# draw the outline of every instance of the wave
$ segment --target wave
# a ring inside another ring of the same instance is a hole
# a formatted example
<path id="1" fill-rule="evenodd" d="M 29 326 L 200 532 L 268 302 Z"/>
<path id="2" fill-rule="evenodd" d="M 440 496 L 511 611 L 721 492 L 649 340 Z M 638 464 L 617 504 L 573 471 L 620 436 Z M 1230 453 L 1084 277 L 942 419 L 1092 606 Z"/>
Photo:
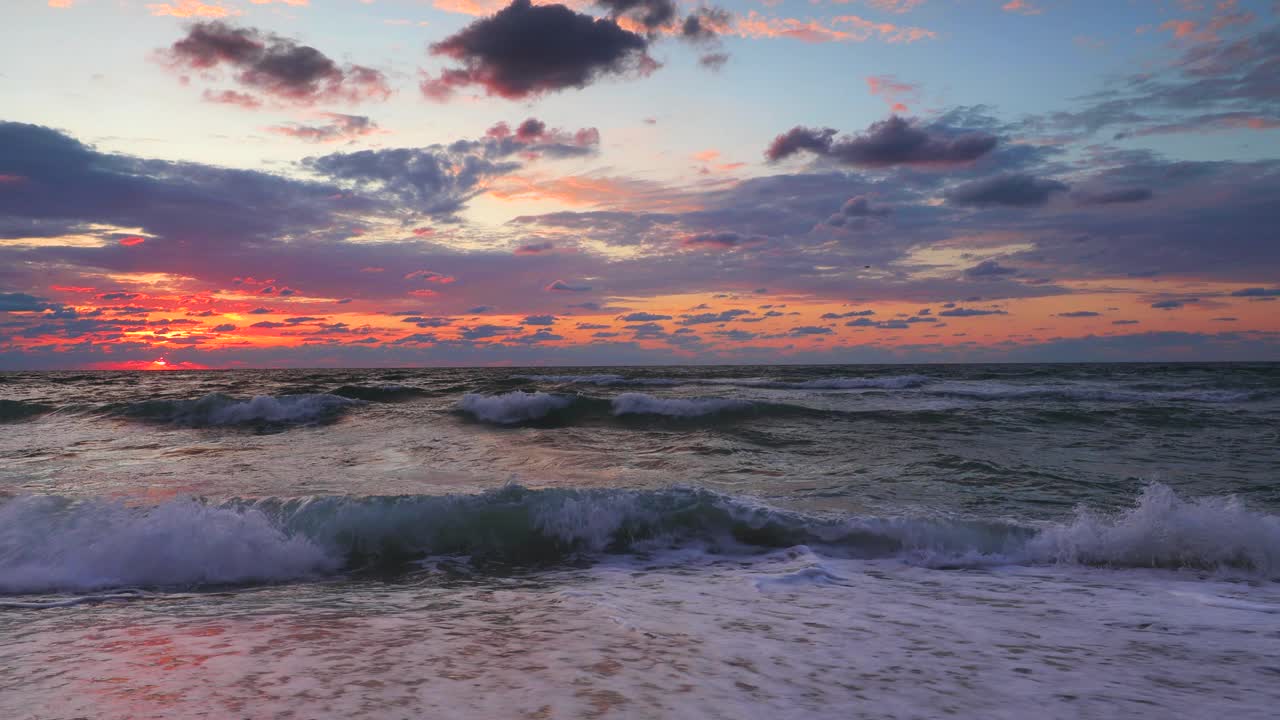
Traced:
<path id="1" fill-rule="evenodd" d="M 458 404 L 459 409 L 480 421 L 508 425 L 542 419 L 554 411 L 568 408 L 575 401 L 572 396 L 557 395 L 539 392 L 514 391 L 496 395 L 487 395 L 472 393 L 465 394 Z"/>
<path id="2" fill-rule="evenodd" d="M 246 400 L 242 400 L 215 393 L 193 400 L 151 400 L 110 407 L 107 414 L 135 419 L 195 427 L 250 425 L 269 426 L 291 426 L 315 424 L 332 421 L 352 407 L 363 403 L 359 400 L 326 393 L 316 393 L 273 396 L 259 395 Z"/>
<path id="3" fill-rule="evenodd" d="M 755 553 L 803 545 L 825 555 L 859 558 L 891 558 L 938 567 L 1002 564 L 1082 564 L 1098 566 L 1242 571 L 1267 578 L 1280 578 L 1280 517 L 1253 512 L 1231 498 L 1179 499 L 1167 486 L 1148 486 L 1132 509 L 1111 515 L 1084 509 L 1070 522 L 1037 526 L 971 520 L 818 516 L 771 508 L 750 500 L 692 488 L 653 490 L 587 489 L 528 489 L 514 485 L 475 495 L 237 500 L 215 505 L 187 498 L 145 508 L 101 500 L 78 500 L 49 496 L 22 496 L 0 502 L 0 593 L 81 592 L 123 588 L 164 588 L 290 581 L 355 570 L 406 568 L 433 556 L 469 556 L 474 563 L 541 564 L 619 553 L 643 553 L 676 547 L 719 553 Z M 839 578 L 795 577 L 787 582 L 838 582 Z"/>
<path id="4" fill-rule="evenodd" d="M 21 422 L 31 420 L 50 412 L 54 409 L 41 403 L 0 399 L 0 424 Z"/>
<path id="5" fill-rule="evenodd" d="M 1073 401 L 1140 403 L 1163 402 L 1238 403 L 1261 398 L 1261 394 L 1256 391 L 1244 390 L 1198 389 L 1172 390 L 1146 390 L 1090 385 L 1022 385 L 993 382 L 982 382 L 970 384 L 944 384 L 930 388 L 928 393 L 985 400 L 1000 400 L 1034 398 L 1055 399 Z"/>
<path id="6" fill-rule="evenodd" d="M 795 405 L 756 402 L 729 398 L 679 398 L 661 397 L 643 393 L 622 393 L 608 400 L 581 395 L 555 394 L 541 392 L 517 391 L 491 395 L 471 393 L 463 396 L 457 405 L 460 411 L 479 421 L 503 425 L 551 423 L 562 424 L 585 423 L 648 417 L 675 420 L 693 420 L 731 414 L 789 414 L 822 412 Z"/>
<path id="7" fill-rule="evenodd" d="M 331 391 L 332 395 L 353 399 L 371 402 L 402 402 L 430 394 L 426 389 L 396 384 L 382 384 L 373 386 L 359 385 L 344 385 Z"/>
<path id="8" fill-rule="evenodd" d="M 567 384 L 587 384 L 607 386 L 627 385 L 644 386 L 710 385 L 775 389 L 828 390 L 857 389 L 902 389 L 919 387 L 929 382 L 929 378 L 918 375 L 875 377 L 849 377 L 823 378 L 801 381 L 790 381 L 762 378 L 696 378 L 630 377 L 614 374 L 585 374 L 581 375 L 519 375 L 514 377 L 527 380 Z"/>
<path id="9" fill-rule="evenodd" d="M 691 418 L 728 412 L 752 410 L 757 405 L 745 400 L 718 398 L 666 398 L 640 393 L 622 393 L 611 400 L 612 411 L 615 416 L 630 415 L 661 415 L 671 417 Z"/>

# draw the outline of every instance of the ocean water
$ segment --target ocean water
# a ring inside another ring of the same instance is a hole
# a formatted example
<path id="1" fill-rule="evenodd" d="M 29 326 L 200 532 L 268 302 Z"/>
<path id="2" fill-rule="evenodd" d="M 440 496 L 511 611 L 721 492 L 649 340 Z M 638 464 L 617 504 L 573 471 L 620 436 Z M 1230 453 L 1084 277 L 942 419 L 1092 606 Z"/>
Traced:
<path id="1" fill-rule="evenodd" d="M 441 718 L 1027 718 L 1271 718 L 1280 697 L 1280 364 L 311 370 L 138 373 L 0 373 L 0 718 L 340 717 Z"/>

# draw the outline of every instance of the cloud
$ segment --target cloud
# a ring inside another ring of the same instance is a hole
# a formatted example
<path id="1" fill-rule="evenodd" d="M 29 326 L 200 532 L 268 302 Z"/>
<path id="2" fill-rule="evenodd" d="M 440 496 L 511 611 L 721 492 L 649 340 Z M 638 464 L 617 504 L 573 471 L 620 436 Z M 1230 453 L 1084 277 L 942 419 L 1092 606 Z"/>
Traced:
<path id="1" fill-rule="evenodd" d="M 295 123 L 274 126 L 267 128 L 268 132 L 300 139 L 309 142 L 333 142 L 350 140 L 380 132 L 378 125 L 366 116 L 351 115 L 335 113 L 322 113 L 321 117 L 328 119 L 327 123 L 320 125 L 306 125 Z"/>
<path id="2" fill-rule="evenodd" d="M 795 336 L 828 335 L 833 334 L 834 331 L 831 328 L 822 326 L 801 326 L 790 329 L 789 334 Z"/>
<path id="3" fill-rule="evenodd" d="M 740 234 L 733 232 L 708 232 L 689 235 L 681 239 L 681 244 L 686 247 L 704 247 L 720 249 L 729 249 L 740 246 L 745 240 Z"/>
<path id="4" fill-rule="evenodd" d="M 692 11 L 680 24 L 679 35 L 684 40 L 695 43 L 713 43 L 719 36 L 729 32 L 733 18 L 731 14 L 722 8 L 702 6 Z"/>
<path id="5" fill-rule="evenodd" d="M 475 151 L 477 146 L 465 144 L 461 152 L 438 145 L 421 148 L 397 148 L 338 153 L 303 159 L 302 165 L 314 172 L 389 201 L 408 205 L 425 214 L 448 217 L 454 213 L 479 192 L 482 180 L 503 174 L 520 167 L 519 163 L 494 161 Z"/>
<path id="6" fill-rule="evenodd" d="M 554 324 L 557 319 L 554 315 L 531 315 L 523 318 L 520 324 L 539 326 L 549 326 Z"/>
<path id="7" fill-rule="evenodd" d="M 611 18 L 616 19 L 624 17 L 631 19 L 640 24 L 646 30 L 652 32 L 673 23 L 676 16 L 676 8 L 673 0 L 595 0 L 595 5 L 606 10 Z"/>
<path id="8" fill-rule="evenodd" d="M 744 17 L 738 18 L 732 30 L 734 34 L 746 38 L 788 38 L 810 43 L 843 42 L 863 42 L 875 38 L 890 43 L 907 43 L 936 38 L 936 33 L 919 27 L 899 26 L 891 23 L 870 21 L 855 15 L 836 16 L 824 21 L 770 17 L 764 16 L 753 10 Z"/>
<path id="9" fill-rule="evenodd" d="M 293 40 L 252 28 L 237 27 L 221 21 L 192 23 L 184 37 L 162 54 L 175 69 L 208 73 L 224 66 L 230 69 L 235 80 L 243 86 L 279 101 L 307 105 L 323 102 L 357 102 L 385 100 L 392 94 L 385 77 L 380 71 L 360 65 L 341 66 L 315 48 L 300 44 Z"/>
<path id="10" fill-rule="evenodd" d="M 1069 187 L 1058 181 L 1037 178 L 1023 174 L 1003 174 L 966 183 L 951 189 L 945 193 L 947 201 L 953 204 L 983 206 L 998 205 L 1020 207 L 1032 207 L 1046 204 L 1055 192 L 1065 192 Z"/>
<path id="11" fill-rule="evenodd" d="M 37 297 L 23 293 L 0 293 L 0 312 L 40 312 L 50 309 L 56 309 L 60 306 Z"/>
<path id="12" fill-rule="evenodd" d="M 635 312 L 623 316 L 619 318 L 625 322 L 651 322 L 665 320 L 671 320 L 672 316 L 668 315 L 643 312 Z"/>
<path id="13" fill-rule="evenodd" d="M 986 310 L 958 307 L 940 311 L 937 315 L 947 317 L 971 317 L 993 315 L 1006 315 L 1008 312 L 1001 310 Z"/>
<path id="14" fill-rule="evenodd" d="M 559 292 L 587 292 L 591 290 L 591 286 L 585 285 L 578 285 L 567 283 L 562 280 L 556 280 L 545 287 L 546 291 Z"/>
<path id="15" fill-rule="evenodd" d="M 556 248 L 553 242 L 546 241 L 534 242 L 524 244 L 516 248 L 515 254 L 520 255 L 537 255 L 547 253 L 552 251 Z"/>
<path id="16" fill-rule="evenodd" d="M 724 67 L 730 59 L 729 55 L 725 53 L 716 52 L 714 53 L 708 53 L 704 54 L 699 57 L 699 65 L 713 71 L 718 71 Z"/>
<path id="17" fill-rule="evenodd" d="M 838 163 L 857 167 L 884 168 L 902 165 L 927 166 L 951 166 L 968 164 L 992 151 L 999 142 L 995 136 L 980 132 L 945 133 L 938 129 L 925 128 L 894 114 L 889 119 L 874 123 L 861 135 L 836 138 L 837 131 L 831 128 L 813 129 L 798 126 L 776 137 L 764 154 L 772 163 L 801 152 L 809 152 Z"/>
<path id="18" fill-rule="evenodd" d="M 713 324 L 729 322 L 741 316 L 754 314 L 750 311 L 739 309 L 730 309 L 718 313 L 714 312 L 706 313 L 681 315 L 678 324 L 686 326 L 705 324 Z"/>
<path id="19" fill-rule="evenodd" d="M 1264 297 L 1280 297 L 1280 288 L 1251 287 L 1232 292 L 1230 296 L 1237 297 L 1247 297 L 1251 298 Z"/>
<path id="20" fill-rule="evenodd" d="M 997 260 L 986 260 L 968 268 L 964 272 L 966 277 L 973 279 L 986 279 L 997 278 L 1017 274 L 1018 270 L 1001 265 Z"/>
<path id="21" fill-rule="evenodd" d="M 1149 188 L 1125 188 L 1088 193 L 1084 192 L 1073 195 L 1074 201 L 1079 205 L 1100 205 L 1127 204 L 1143 202 L 1152 198 L 1153 194 Z"/>
<path id="22" fill-rule="evenodd" d="M 1199 298 L 1180 298 L 1178 299 L 1171 299 L 1159 301 L 1151 303 L 1150 307 L 1155 309 L 1170 310 L 1179 309 L 1188 304 L 1199 303 Z"/>
<path id="23" fill-rule="evenodd" d="M 514 130 L 505 122 L 499 122 L 488 129 L 483 139 L 478 141 L 454 143 L 450 148 L 456 151 L 480 149 L 487 158 L 504 158 L 518 153 L 526 157 L 531 157 L 544 155 L 555 158 L 580 157 L 597 153 L 601 135 L 596 127 L 582 128 L 572 132 L 556 128 L 548 128 L 546 123 L 531 116 L 519 124 Z"/>
<path id="24" fill-rule="evenodd" d="M 887 207 L 873 205 L 871 201 L 864 196 L 859 195 L 848 199 L 841 207 L 839 211 L 828 218 L 826 222 L 830 226 L 842 227 L 848 225 L 852 226 L 854 221 L 862 220 L 868 218 L 885 217 L 892 214 L 892 209 Z"/>
<path id="25" fill-rule="evenodd" d="M 573 88 L 582 89 L 603 76 L 630 74 L 646 75 L 656 69 L 657 63 L 647 54 L 648 42 L 643 36 L 623 29 L 613 20 L 578 13 L 562 5 L 535 6 L 528 0 L 514 0 L 510 5 L 492 16 L 475 21 L 455 34 L 431 46 L 431 54 L 455 60 L 459 66 L 445 69 L 436 77 L 425 76 L 421 84 L 422 93 L 430 99 L 446 100 L 459 88 L 478 86 L 488 95 L 512 99 L 522 99 Z"/>
<path id="26" fill-rule="evenodd" d="M 1090 311 L 1069 311 L 1071 312 L 1058 313 L 1057 316 L 1064 318 L 1086 318 L 1099 317 L 1101 313 Z"/>
<path id="27" fill-rule="evenodd" d="M 207 18 L 220 18 L 242 14 L 239 10 L 232 7 L 227 7 L 217 0 L 206 2 L 199 0 L 172 0 L 166 3 L 151 3 L 146 6 L 151 15 L 159 17 L 166 16 L 184 18 L 198 17 Z M 70 0 L 61 0 L 67 2 L 69 7 Z"/>

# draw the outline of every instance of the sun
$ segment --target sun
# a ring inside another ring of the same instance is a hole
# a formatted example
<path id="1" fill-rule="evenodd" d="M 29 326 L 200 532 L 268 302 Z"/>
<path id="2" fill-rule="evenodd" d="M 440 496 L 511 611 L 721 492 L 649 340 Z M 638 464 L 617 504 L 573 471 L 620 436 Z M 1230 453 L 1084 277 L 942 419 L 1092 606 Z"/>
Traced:
<path id="1" fill-rule="evenodd" d="M 163 357 L 153 361 L 152 365 L 163 368 L 168 365 L 167 361 Z"/>

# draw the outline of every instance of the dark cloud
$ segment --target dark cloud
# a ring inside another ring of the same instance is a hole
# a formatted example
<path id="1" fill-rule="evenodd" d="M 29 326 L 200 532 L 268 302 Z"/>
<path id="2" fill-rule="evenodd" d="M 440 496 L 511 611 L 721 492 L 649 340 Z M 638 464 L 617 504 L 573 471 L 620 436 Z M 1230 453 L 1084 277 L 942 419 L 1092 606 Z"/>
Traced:
<path id="1" fill-rule="evenodd" d="M 948 190 L 945 194 L 947 201 L 954 204 L 984 206 L 998 205 L 1020 207 L 1044 206 L 1055 192 L 1065 192 L 1069 187 L 1058 181 L 1037 178 L 1022 174 L 1005 174 L 969 182 Z"/>
<path id="2" fill-rule="evenodd" d="M 795 336 L 822 335 L 828 335 L 833 334 L 832 328 L 821 326 L 800 326 L 790 329 L 789 334 Z"/>
<path id="3" fill-rule="evenodd" d="M 1057 316 L 1064 318 L 1086 318 L 1097 317 L 1102 314 L 1094 311 L 1069 311 L 1071 312 L 1058 313 Z"/>
<path id="4" fill-rule="evenodd" d="M 989 310 L 966 308 L 959 307 L 938 312 L 938 316 L 951 317 L 969 317 L 993 315 L 1003 315 L 1007 314 L 1004 310 Z"/>
<path id="5" fill-rule="evenodd" d="M 733 248 L 742 244 L 746 238 L 735 232 L 708 232 L 689 235 L 682 239 L 681 244 L 687 247 L 709 247 L 723 249 Z"/>
<path id="6" fill-rule="evenodd" d="M 1091 193 L 1085 192 L 1075 194 L 1073 198 L 1078 205 L 1104 205 L 1138 203 L 1151 199 L 1154 195 L 1149 188 L 1128 188 L 1095 192 Z"/>
<path id="7" fill-rule="evenodd" d="M 431 46 L 431 54 L 456 60 L 459 66 L 445 69 L 438 77 L 425 77 L 421 85 L 422 92 L 431 99 L 444 100 L 460 87 L 479 86 L 487 94 L 512 99 L 521 99 L 572 88 L 583 88 L 605 75 L 647 74 L 658 66 L 647 53 L 648 42 L 643 36 L 624 30 L 613 20 L 577 13 L 562 5 L 534 5 L 528 0 L 513 0 L 512 4 L 492 16 L 475 21 L 455 34 Z"/>
<path id="8" fill-rule="evenodd" d="M 731 321 L 739 317 L 752 314 L 750 310 L 732 309 L 716 313 L 706 313 L 682 315 L 679 324 L 686 326 L 702 324 L 706 324 L 723 323 Z"/>
<path id="9" fill-rule="evenodd" d="M 235 331 L 238 327 L 233 324 L 221 324 L 214 327 L 212 331 L 222 333 Z"/>
<path id="10" fill-rule="evenodd" d="M 861 135 L 836 138 L 837 131 L 831 128 L 815 129 L 797 127 L 777 137 L 766 151 L 766 159 L 777 161 L 799 152 L 806 151 L 842 164 L 858 167 L 885 168 L 902 165 L 931 166 L 950 166 L 970 163 L 992 151 L 999 142 L 995 136 L 982 132 L 947 133 L 941 128 L 925 128 L 894 114 L 889 119 L 874 123 Z"/>
<path id="11" fill-rule="evenodd" d="M 367 100 L 384 100 L 392 93 L 381 71 L 358 65 L 341 66 L 315 48 L 299 44 L 293 40 L 251 28 L 236 27 L 221 21 L 192 23 L 184 37 L 173 44 L 164 54 L 175 68 L 207 72 L 225 66 L 232 69 L 235 80 L 244 86 L 278 100 L 306 104 L 339 101 L 354 103 Z M 223 93 L 222 100 L 240 98 Z"/>
<path id="12" fill-rule="evenodd" d="M 671 24 L 676 18 L 676 8 L 673 0 L 595 0 L 596 5 L 606 10 L 611 18 L 627 17 L 639 23 L 647 30 L 651 32 Z"/>
<path id="13" fill-rule="evenodd" d="M 724 67 L 730 59 L 729 54 L 718 52 L 713 53 L 708 53 L 704 54 L 699 57 L 699 65 L 713 71 L 718 71 Z"/>
<path id="14" fill-rule="evenodd" d="M 437 145 L 423 148 L 406 148 L 371 150 L 333 154 L 303 159 L 302 164 L 312 171 L 388 201 L 405 205 L 425 214 L 448 217 L 453 214 L 480 191 L 480 183 L 487 178 L 507 173 L 519 167 L 519 163 L 494 161 L 474 152 L 459 152 Z"/>
<path id="15" fill-rule="evenodd" d="M 554 243 L 547 241 L 527 243 L 516 248 L 515 253 L 519 255 L 536 255 L 546 253 L 555 249 Z"/>
<path id="16" fill-rule="evenodd" d="M 1280 288 L 1273 288 L 1253 287 L 1231 292 L 1232 297 L 1280 297 Z"/>
<path id="17" fill-rule="evenodd" d="M 716 7 L 700 7 L 689 14 L 680 25 L 679 34 L 682 39 L 697 43 L 708 43 L 713 42 L 722 34 L 728 31 L 733 16 L 726 10 Z"/>
<path id="18" fill-rule="evenodd" d="M 39 312 L 50 309 L 55 309 L 59 306 L 34 296 L 23 293 L 0 293 L 0 312 Z"/>
<path id="19" fill-rule="evenodd" d="M 268 132 L 295 138 L 309 142 L 333 142 L 352 139 L 380 132 L 379 126 L 368 117 L 335 113 L 324 113 L 320 116 L 328 120 L 324 124 L 310 125 L 291 123 L 268 127 Z"/>
<path id="20" fill-rule="evenodd" d="M 997 260 L 986 260 L 968 268 L 964 272 L 966 277 L 973 279 L 986 279 L 997 278 L 1017 274 L 1018 270 L 1001 265 Z"/>
<path id="21" fill-rule="evenodd" d="M 520 324 L 539 326 L 549 326 L 554 324 L 557 319 L 554 315 L 532 315 L 524 317 Z"/>
<path id="22" fill-rule="evenodd" d="M 672 316 L 668 315 L 648 313 L 649 312 L 636 312 L 631 314 L 623 315 L 620 319 L 626 322 L 649 322 L 665 320 L 671 320 Z"/>
<path id="23" fill-rule="evenodd" d="M 892 209 L 887 207 L 873 205 L 871 201 L 864 196 L 859 195 L 848 199 L 841 207 L 839 211 L 829 217 L 826 221 L 828 225 L 839 227 L 851 225 L 867 218 L 886 217 L 892 213 Z"/>
<path id="24" fill-rule="evenodd" d="M 518 124 L 514 131 L 506 122 L 500 122 L 489 128 L 482 140 L 454 142 L 448 148 L 455 153 L 478 153 L 489 159 L 501 159 L 518 153 L 526 157 L 545 156 L 556 158 L 579 157 L 590 155 L 598 151 L 600 136 L 598 129 L 593 127 L 585 128 L 572 132 L 556 128 L 548 128 L 545 122 L 531 117 Z"/>
<path id="25" fill-rule="evenodd" d="M 1171 299 L 1154 302 L 1149 306 L 1155 309 L 1170 310 L 1179 309 L 1188 304 L 1192 304 L 1200 302 L 1199 298 L 1179 298 L 1177 299 Z"/>
<path id="26" fill-rule="evenodd" d="M 545 287 L 546 291 L 561 292 L 587 292 L 591 290 L 591 286 L 583 285 L 578 285 L 567 283 L 562 280 L 556 280 Z"/>

